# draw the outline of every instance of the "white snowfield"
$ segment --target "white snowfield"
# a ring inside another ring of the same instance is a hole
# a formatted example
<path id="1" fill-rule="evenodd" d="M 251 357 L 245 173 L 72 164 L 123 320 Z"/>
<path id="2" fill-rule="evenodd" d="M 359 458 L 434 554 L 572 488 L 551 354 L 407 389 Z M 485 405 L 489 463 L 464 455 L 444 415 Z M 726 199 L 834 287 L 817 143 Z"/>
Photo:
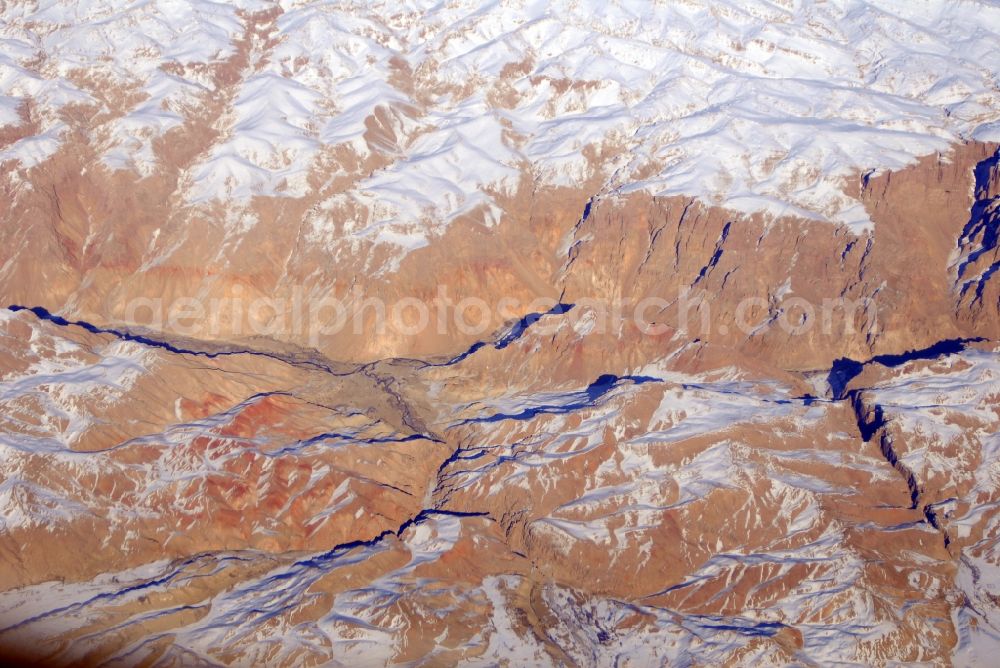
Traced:
<path id="1" fill-rule="evenodd" d="M 218 2 L 170 0 L 138 2 L 64 1 L 7 6 L 0 17 L 0 126 L 18 126 L 30 115 L 34 132 L 0 150 L 0 161 L 16 160 L 27 169 L 56 154 L 66 137 L 66 106 L 92 103 L 109 113 L 89 132 L 108 169 L 150 174 L 159 167 L 154 141 L 221 100 L 225 109 L 208 119 L 218 135 L 181 174 L 181 195 L 191 205 L 248 203 L 253 196 L 300 197 L 312 193 L 326 200 L 313 223 L 318 239 L 329 239 L 333 215 L 353 217 L 342 233 L 413 249 L 459 214 L 494 223 L 503 215 L 503 201 L 523 187 L 586 186 L 595 196 L 641 190 L 660 195 L 685 194 L 736 210 L 840 222 L 860 234 L 872 226 L 861 204 L 842 192 L 846 181 L 873 170 L 896 169 L 963 139 L 1000 140 L 1000 5 L 985 1 L 806 1 L 532 2 Z M 216 85 L 206 65 L 217 65 L 242 49 L 246 52 L 234 84 Z M 348 184 L 327 195 L 332 178 Z"/>

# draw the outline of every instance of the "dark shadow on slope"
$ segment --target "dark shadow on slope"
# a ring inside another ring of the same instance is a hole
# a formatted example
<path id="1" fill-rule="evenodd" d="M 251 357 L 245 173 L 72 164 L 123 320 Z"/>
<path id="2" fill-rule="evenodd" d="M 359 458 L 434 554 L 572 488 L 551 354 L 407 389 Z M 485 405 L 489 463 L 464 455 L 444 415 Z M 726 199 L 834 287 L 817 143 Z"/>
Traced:
<path id="1" fill-rule="evenodd" d="M 959 247 L 970 242 L 974 239 L 980 238 L 977 249 L 968 255 L 958 268 L 958 277 L 962 279 L 968 266 L 984 254 L 997 248 L 1000 237 L 1000 212 L 990 212 L 990 208 L 997 198 L 987 198 L 991 173 L 1000 167 L 1000 150 L 995 155 L 978 163 L 974 169 L 974 192 L 975 200 L 970 211 L 970 218 L 964 227 L 958 242 Z M 967 289 L 968 283 L 962 287 L 963 294 Z"/>
<path id="2" fill-rule="evenodd" d="M 772 637 L 782 630 L 789 627 L 783 623 L 777 622 L 754 622 L 747 620 L 746 625 L 739 625 L 731 623 L 725 623 L 720 620 L 718 623 L 703 622 L 699 625 L 702 629 L 714 631 L 728 631 L 751 637 Z"/>
<path id="3" fill-rule="evenodd" d="M 327 441 L 338 441 L 327 447 L 341 447 L 361 445 L 399 444 L 415 441 L 428 441 L 438 443 L 443 443 L 443 441 L 432 436 L 418 433 L 377 438 L 360 438 L 354 434 L 338 432 L 325 432 L 284 447 L 264 453 L 269 457 L 275 457 L 295 453 L 314 445 L 318 445 Z"/>
<path id="4" fill-rule="evenodd" d="M 443 363 L 429 363 L 425 366 L 449 366 L 459 363 L 481 349 L 489 345 L 498 350 L 503 349 L 523 336 L 529 327 L 545 316 L 567 314 L 575 305 L 570 303 L 558 303 L 546 312 L 531 313 L 526 315 L 514 324 L 508 332 L 492 343 L 481 341 L 472 344 L 466 351 Z"/>
<path id="5" fill-rule="evenodd" d="M 876 363 L 886 367 L 893 368 L 914 360 L 928 360 L 962 352 L 969 344 L 985 341 L 981 336 L 972 338 L 950 339 L 939 341 L 923 349 L 912 350 L 899 354 L 885 354 L 875 356 L 864 362 L 842 357 L 834 361 L 827 379 L 834 399 L 841 400 L 846 398 L 845 390 L 850 381 L 860 374 L 866 365 Z"/>
<path id="6" fill-rule="evenodd" d="M 483 423 L 492 423 L 506 420 L 525 421 L 543 414 L 563 414 L 590 407 L 601 398 L 622 382 L 628 381 L 636 385 L 652 382 L 663 382 L 659 378 L 644 376 L 618 376 L 610 374 L 604 374 L 599 377 L 584 390 L 576 393 L 577 399 L 564 404 L 544 404 L 527 408 L 517 413 L 498 413 L 490 416 L 479 418 L 470 418 L 458 424 Z"/>
<path id="7" fill-rule="evenodd" d="M 389 536 L 399 537 L 410 527 L 419 525 L 434 516 L 469 517 L 490 517 L 488 512 L 466 512 L 426 508 L 421 510 L 413 517 L 406 520 L 395 530 L 385 530 L 371 539 L 351 541 L 340 544 L 324 553 L 296 562 L 295 566 L 326 569 L 338 558 L 348 551 L 362 547 L 374 547 L 378 545 Z M 286 574 L 288 578 L 295 577 L 295 573 L 290 572 Z"/>
<path id="8" fill-rule="evenodd" d="M 53 314 L 43 307 L 29 307 L 18 305 L 9 305 L 7 309 L 13 312 L 28 311 L 40 319 L 62 327 L 79 327 L 91 333 L 110 335 L 124 341 L 132 342 L 178 354 L 197 356 L 213 359 L 226 356 L 249 355 L 264 357 L 295 366 L 305 366 L 337 376 L 351 375 L 347 373 L 337 372 L 327 365 L 311 360 L 295 360 L 271 353 L 248 349 L 227 350 L 211 352 L 184 348 L 165 341 L 115 328 L 100 327 L 81 320 L 72 320 Z"/>

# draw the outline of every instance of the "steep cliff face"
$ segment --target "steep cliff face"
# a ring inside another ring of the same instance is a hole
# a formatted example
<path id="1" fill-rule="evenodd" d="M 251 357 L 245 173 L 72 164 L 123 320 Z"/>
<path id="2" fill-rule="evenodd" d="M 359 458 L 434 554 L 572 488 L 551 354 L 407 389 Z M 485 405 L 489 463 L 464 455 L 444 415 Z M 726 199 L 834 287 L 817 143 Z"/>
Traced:
<path id="1" fill-rule="evenodd" d="M 920 347 L 941 339 L 975 336 L 996 337 L 999 298 L 994 284 L 997 169 L 995 144 L 969 143 L 926 157 L 902 171 L 858 178 L 857 195 L 876 226 L 858 235 L 842 226 L 791 217 L 750 216 L 683 197 L 652 197 L 647 194 L 589 196 L 585 190 L 542 191 L 525 197 L 524 204 L 494 227 L 458 220 L 430 246 L 411 251 L 391 274 L 365 274 L 366 255 L 357 255 L 345 263 L 331 263 L 296 245 L 298 205 L 290 204 L 260 232 L 266 239 L 240 241 L 242 270 L 217 255 L 223 241 L 184 226 L 192 250 L 175 250 L 170 259 L 145 258 L 135 214 L 152 219 L 174 215 L 153 193 L 134 201 L 146 187 L 99 186 L 128 194 L 122 198 L 94 192 L 97 186 L 76 181 L 18 198 L 22 206 L 5 229 L 5 248 L 13 250 L 4 267 L 5 297 L 12 304 L 38 305 L 97 323 L 132 324 L 208 340 L 239 342 L 261 336 L 294 346 L 317 348 L 329 358 L 360 362 L 389 357 L 451 355 L 530 312 L 534 303 L 579 302 L 638 319 L 652 334 L 683 328 L 685 337 L 706 339 L 790 369 L 819 368 L 842 356 L 857 358 Z M 393 321 L 391 308 L 410 299 L 425 304 L 434 326 L 417 330 L 404 318 Z M 484 300 L 487 310 L 469 312 L 474 331 L 459 326 L 455 312 L 470 298 Z M 336 300 L 352 314 L 345 326 L 335 329 L 332 308 L 309 309 L 324 299 Z M 202 319 L 171 317 L 186 299 L 204 305 Z M 84 239 L 102 238 L 114 255 L 83 249 Z M 129 213 L 125 220 L 94 201 L 109 200 Z M 369 302 L 383 304 L 385 326 L 380 328 Z M 86 228 L 84 220 L 106 220 L 104 233 Z M 229 313 L 237 303 L 246 305 L 238 316 Z"/>
<path id="2" fill-rule="evenodd" d="M 245 2 L 187 3 L 56 3 L 0 8 L 0 521 L 0 658 L 53 665 L 815 665 L 980 665 L 1000 647 L 1000 282 L 999 10 L 988 3 L 678 3 L 626 4 Z"/>
<path id="3" fill-rule="evenodd" d="M 974 176 L 974 199 L 969 218 L 961 234 L 957 256 L 952 263 L 956 287 L 959 293 L 959 312 L 975 328 L 984 317 L 988 322 L 998 300 L 996 281 L 990 281 L 998 268 L 997 246 L 1000 221 L 1000 168 L 998 155 L 993 155 L 985 158 L 976 165 Z"/>
<path id="4" fill-rule="evenodd" d="M 855 236 L 846 229 L 793 218 L 745 217 L 686 198 L 649 199 L 643 196 L 608 200 L 593 207 L 574 230 L 561 280 L 565 302 L 594 297 L 636 305 L 651 297 L 644 319 L 653 331 L 683 329 L 685 338 L 703 338 L 787 369 L 807 369 L 828 366 L 836 357 L 867 358 L 881 353 L 923 348 L 941 339 L 976 336 L 997 337 L 998 300 L 973 294 L 989 295 L 992 193 L 998 186 L 996 145 L 973 143 L 922 159 L 912 168 L 858 179 L 858 195 L 875 224 L 874 232 Z"/>

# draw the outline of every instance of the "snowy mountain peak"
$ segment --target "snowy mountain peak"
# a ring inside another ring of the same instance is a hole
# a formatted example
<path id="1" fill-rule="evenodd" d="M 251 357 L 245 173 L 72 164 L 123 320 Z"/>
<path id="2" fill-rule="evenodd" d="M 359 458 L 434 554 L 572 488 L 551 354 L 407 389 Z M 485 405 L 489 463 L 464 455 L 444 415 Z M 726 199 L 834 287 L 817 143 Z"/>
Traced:
<path id="1" fill-rule="evenodd" d="M 924 0 L 912 3 L 880 2 L 717 2 L 265 3 L 155 2 L 121 6 L 101 2 L 26 6 L 5 14 L 0 115 L 8 127 L 22 123 L 21 110 L 30 105 L 36 131 L 3 148 L 0 158 L 28 168 L 55 154 L 74 124 L 68 112 L 74 105 L 95 106 L 100 122 L 87 128 L 106 168 L 150 175 L 165 158 L 156 141 L 183 123 L 210 122 L 214 138 L 184 170 L 184 200 L 193 204 L 219 199 L 245 204 L 253 196 L 307 198 L 334 168 L 346 177 L 341 193 L 355 202 L 362 229 L 381 229 L 383 239 L 419 238 L 462 213 L 495 222 L 526 176 L 542 187 L 597 183 L 595 195 L 634 192 L 695 196 L 737 211 L 798 216 L 847 224 L 855 233 L 872 228 L 867 212 L 844 187 L 862 172 L 897 169 L 962 139 L 997 139 L 1000 9 L 991 3 Z"/>

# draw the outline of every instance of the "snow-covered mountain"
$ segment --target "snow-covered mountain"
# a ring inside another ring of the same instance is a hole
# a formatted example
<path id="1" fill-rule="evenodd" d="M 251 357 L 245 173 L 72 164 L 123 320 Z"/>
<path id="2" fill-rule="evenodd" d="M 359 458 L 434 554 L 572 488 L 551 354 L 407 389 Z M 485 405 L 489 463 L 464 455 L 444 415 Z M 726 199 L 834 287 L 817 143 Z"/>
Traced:
<path id="1" fill-rule="evenodd" d="M 803 216 L 867 229 L 872 222 L 858 200 L 843 193 L 844 182 L 863 172 L 897 169 L 959 140 L 998 140 L 1000 8 L 985 2 L 746 2 L 485 3 L 255 2 L 224 4 L 199 1 L 28 3 L 5 10 L 1 121 L 11 127 L 31 123 L 31 133 L 6 145 L 0 157 L 26 170 L 57 154 L 81 119 L 72 110 L 88 108 L 85 131 L 102 170 L 125 170 L 145 177 L 163 166 L 157 144 L 188 123 L 203 123 L 213 136 L 181 171 L 177 197 L 189 206 L 218 200 L 243 205 L 254 196 L 304 197 L 341 178 L 343 183 L 318 203 L 322 212 L 339 211 L 352 222 L 348 235 L 410 247 L 424 243 L 437 227 L 465 213 L 494 224 L 523 185 L 574 187 L 592 181 L 595 195 L 641 190 L 656 195 L 693 195 L 740 211 Z M 320 214 L 311 221 L 318 237 L 327 232 Z"/>
<path id="2" fill-rule="evenodd" d="M 1000 6 L 987 0 L 531 2 L 53 1 L 0 4 L 0 604 L 0 661 L 52 665 L 989 665 L 1000 643 Z"/>

